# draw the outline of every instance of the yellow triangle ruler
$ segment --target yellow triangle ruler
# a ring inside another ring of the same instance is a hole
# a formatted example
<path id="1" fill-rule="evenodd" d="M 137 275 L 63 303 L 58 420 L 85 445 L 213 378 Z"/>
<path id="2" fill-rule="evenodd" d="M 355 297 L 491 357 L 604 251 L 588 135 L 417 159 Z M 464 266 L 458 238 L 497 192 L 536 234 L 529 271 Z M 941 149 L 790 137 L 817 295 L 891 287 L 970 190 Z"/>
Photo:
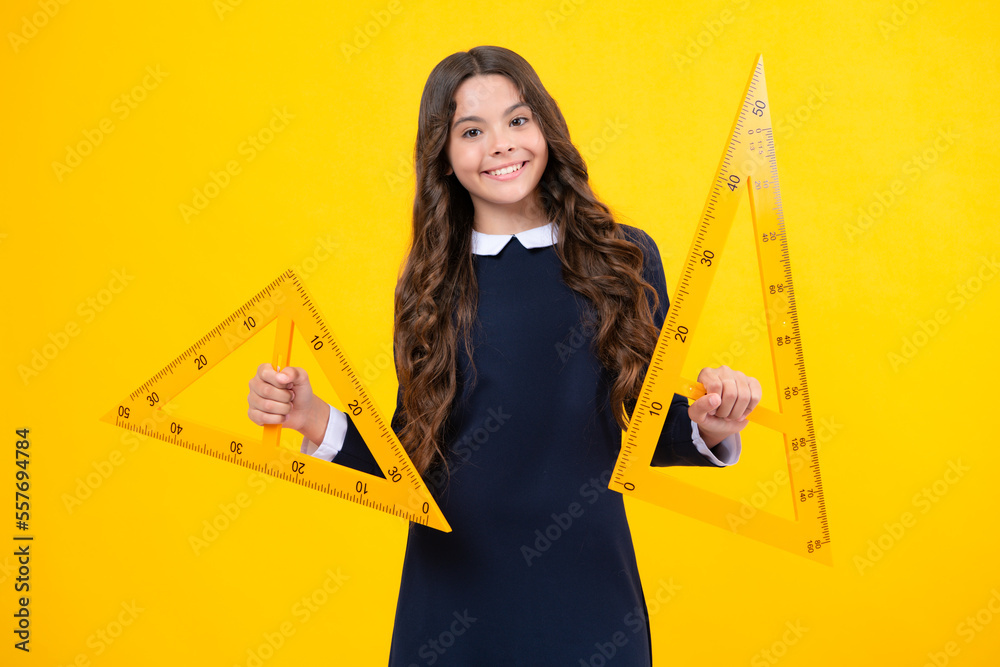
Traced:
<path id="1" fill-rule="evenodd" d="M 668 508 L 827 565 L 832 565 L 830 539 L 803 356 L 774 148 L 770 106 L 766 89 L 762 56 L 758 54 L 671 303 L 617 462 L 609 488 Z M 691 485 L 649 466 L 674 392 L 695 400 L 706 393 L 699 383 L 682 378 L 683 367 L 743 192 L 749 193 L 779 408 L 777 412 L 756 407 L 749 419 L 784 434 L 791 501 L 794 507 L 794 521 L 762 510 L 748 512 L 745 504 Z"/>
<path id="2" fill-rule="evenodd" d="M 288 270 L 111 409 L 102 419 L 107 422 L 182 447 L 447 532 L 450 527 L 392 429 L 373 403 L 298 275 Z M 342 402 L 385 477 L 379 477 L 278 447 L 280 426 L 265 426 L 261 441 L 251 440 L 237 434 L 165 413 L 162 407 L 274 320 L 278 319 L 273 362 L 276 368 L 288 366 L 293 336 L 297 330 Z"/>

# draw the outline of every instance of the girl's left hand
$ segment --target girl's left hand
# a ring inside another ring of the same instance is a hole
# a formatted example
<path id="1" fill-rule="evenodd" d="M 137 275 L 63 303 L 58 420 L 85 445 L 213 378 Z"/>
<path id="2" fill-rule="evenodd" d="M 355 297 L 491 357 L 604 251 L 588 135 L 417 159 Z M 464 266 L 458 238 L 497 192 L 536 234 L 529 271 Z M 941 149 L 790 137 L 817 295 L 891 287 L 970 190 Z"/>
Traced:
<path id="1" fill-rule="evenodd" d="M 716 445 L 727 437 L 740 431 L 749 423 L 747 417 L 760 401 L 762 393 L 761 385 L 756 379 L 723 365 L 717 368 L 703 368 L 696 379 L 705 387 L 706 395 L 695 401 L 689 408 L 689 418 L 698 424 L 698 430 L 709 447 Z"/>

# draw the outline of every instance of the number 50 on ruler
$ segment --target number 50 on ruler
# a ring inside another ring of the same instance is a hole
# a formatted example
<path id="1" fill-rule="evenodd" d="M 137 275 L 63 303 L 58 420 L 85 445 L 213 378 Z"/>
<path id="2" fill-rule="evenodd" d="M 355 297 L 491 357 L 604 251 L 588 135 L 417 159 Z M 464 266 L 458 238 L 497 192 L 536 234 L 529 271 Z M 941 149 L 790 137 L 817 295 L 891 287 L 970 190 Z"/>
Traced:
<path id="1" fill-rule="evenodd" d="M 829 533 L 798 320 L 771 123 L 771 110 L 766 88 L 762 56 L 757 56 L 674 294 L 609 486 L 614 490 L 646 500 L 818 562 L 833 565 Z M 750 201 L 775 382 L 778 392 L 778 412 L 756 407 L 749 419 L 783 434 L 789 473 L 789 493 L 795 516 L 793 521 L 759 509 L 747 518 L 742 503 L 704 490 L 649 467 L 666 418 L 666 409 L 676 392 L 694 400 L 705 394 L 703 386 L 682 377 L 683 367 L 739 204 L 746 196 Z"/>
<path id="2" fill-rule="evenodd" d="M 448 532 L 450 526 L 394 433 L 373 402 L 299 277 L 293 271 L 286 271 L 115 406 L 102 419 L 107 422 L 206 455 Z M 319 364 L 378 465 L 382 476 L 372 475 L 279 447 L 279 425 L 264 426 L 262 440 L 252 440 L 222 429 L 166 414 L 161 407 L 273 321 L 277 320 L 272 362 L 277 369 L 289 365 L 293 336 L 297 332 Z"/>

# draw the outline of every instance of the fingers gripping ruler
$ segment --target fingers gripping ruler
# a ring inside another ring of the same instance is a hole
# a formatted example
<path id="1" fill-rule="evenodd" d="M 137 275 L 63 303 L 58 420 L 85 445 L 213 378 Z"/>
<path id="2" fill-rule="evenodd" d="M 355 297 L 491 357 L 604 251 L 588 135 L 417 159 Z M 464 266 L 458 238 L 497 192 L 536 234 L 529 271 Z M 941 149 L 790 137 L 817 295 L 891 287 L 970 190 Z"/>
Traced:
<path id="1" fill-rule="evenodd" d="M 450 527 L 389 424 L 378 411 L 299 277 L 288 270 L 111 409 L 102 419 L 107 422 L 179 446 L 447 532 Z M 293 337 L 296 330 L 316 359 L 380 467 L 384 479 L 280 447 L 280 425 L 264 425 L 262 439 L 256 442 L 234 433 L 167 414 L 162 407 L 277 318 L 277 331 L 272 362 L 277 370 L 289 365 Z"/>
<path id="2" fill-rule="evenodd" d="M 627 431 L 609 488 L 665 507 L 824 564 L 832 565 L 829 533 L 793 286 L 762 56 L 758 55 L 716 174 Z M 749 195 L 779 408 L 778 412 L 756 407 L 749 419 L 783 434 L 795 521 L 759 509 L 748 513 L 746 504 L 707 491 L 649 467 L 666 418 L 666 410 L 675 392 L 694 400 L 705 394 L 703 386 L 682 377 L 684 363 L 744 189 Z"/>

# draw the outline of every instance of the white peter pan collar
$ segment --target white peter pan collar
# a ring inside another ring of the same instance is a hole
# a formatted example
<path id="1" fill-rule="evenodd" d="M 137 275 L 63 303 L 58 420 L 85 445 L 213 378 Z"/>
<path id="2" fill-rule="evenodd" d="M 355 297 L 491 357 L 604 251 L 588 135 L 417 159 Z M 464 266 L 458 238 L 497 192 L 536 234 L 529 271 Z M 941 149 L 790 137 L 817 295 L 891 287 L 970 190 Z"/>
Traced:
<path id="1" fill-rule="evenodd" d="M 506 246 L 510 239 L 516 236 L 521 245 L 527 248 L 538 248 L 554 245 L 557 241 L 557 227 L 552 221 L 544 225 L 513 234 L 487 234 L 472 230 L 472 253 L 479 255 L 496 255 Z"/>

